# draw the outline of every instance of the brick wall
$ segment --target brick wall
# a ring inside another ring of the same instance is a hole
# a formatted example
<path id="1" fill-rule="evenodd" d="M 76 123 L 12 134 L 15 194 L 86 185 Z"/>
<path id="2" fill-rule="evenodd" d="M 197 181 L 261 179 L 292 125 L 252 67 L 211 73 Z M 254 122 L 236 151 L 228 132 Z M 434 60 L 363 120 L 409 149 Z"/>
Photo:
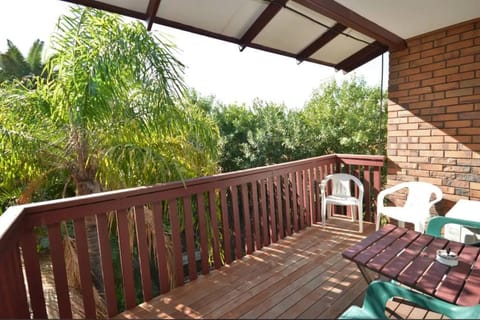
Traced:
<path id="1" fill-rule="evenodd" d="M 443 214 L 459 199 L 480 199 L 480 19 L 407 40 L 408 48 L 404 50 L 390 53 L 387 155 L 388 159 L 388 170 L 387 187 L 403 181 L 427 181 L 440 187 L 444 194 L 444 200 L 436 209 L 438 213 Z M 400 198 L 393 202 L 402 202 Z"/>

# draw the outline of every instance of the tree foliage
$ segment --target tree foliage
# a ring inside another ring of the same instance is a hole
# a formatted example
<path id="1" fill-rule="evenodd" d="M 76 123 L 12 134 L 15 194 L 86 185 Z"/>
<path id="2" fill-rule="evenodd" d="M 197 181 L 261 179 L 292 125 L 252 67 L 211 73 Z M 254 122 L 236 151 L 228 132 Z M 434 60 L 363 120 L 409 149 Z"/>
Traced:
<path id="1" fill-rule="evenodd" d="M 7 39 L 7 51 L 0 54 L 0 83 L 5 81 L 20 80 L 27 78 L 30 78 L 41 75 L 45 65 L 43 62 L 42 57 L 44 46 L 44 42 L 38 39 L 32 44 L 32 45 L 26 58 L 23 55 L 15 44 L 11 41 Z"/>
<path id="2" fill-rule="evenodd" d="M 38 80 L 34 89 L 20 82 L 3 83 L 0 93 L 0 149 L 2 153 L 0 159 L 0 189 L 5 198 L 12 198 L 12 191 L 20 202 L 44 199 L 46 191 L 51 192 L 48 199 L 75 194 L 86 194 L 103 190 L 151 184 L 211 174 L 217 171 L 218 146 L 219 135 L 215 125 L 202 109 L 183 99 L 183 66 L 173 55 L 174 46 L 157 35 L 149 33 L 141 22 L 124 23 L 118 16 L 91 9 L 73 8 L 71 14 L 60 19 L 52 43 L 54 54 L 46 66 L 47 78 Z"/>

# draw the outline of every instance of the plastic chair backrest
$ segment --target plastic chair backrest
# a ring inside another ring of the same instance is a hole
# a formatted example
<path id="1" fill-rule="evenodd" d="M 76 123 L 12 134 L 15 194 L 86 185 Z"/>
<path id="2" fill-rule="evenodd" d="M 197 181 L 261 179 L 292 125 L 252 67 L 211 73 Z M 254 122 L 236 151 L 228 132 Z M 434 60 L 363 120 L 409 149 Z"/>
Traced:
<path id="1" fill-rule="evenodd" d="M 343 173 L 337 173 L 326 176 L 324 180 L 326 184 L 330 180 L 332 180 L 332 195 L 340 197 L 348 197 L 352 196 L 351 182 L 355 183 L 360 190 L 363 190 L 363 185 L 360 180 L 356 177 L 352 175 Z"/>
<path id="2" fill-rule="evenodd" d="M 404 207 L 426 208 L 430 208 L 431 204 L 439 201 L 442 197 L 442 193 L 440 189 L 436 186 L 429 183 L 423 182 L 406 182 L 404 187 L 408 188 L 408 193 L 406 201 Z M 435 194 L 435 199 L 432 200 L 432 194 Z"/>

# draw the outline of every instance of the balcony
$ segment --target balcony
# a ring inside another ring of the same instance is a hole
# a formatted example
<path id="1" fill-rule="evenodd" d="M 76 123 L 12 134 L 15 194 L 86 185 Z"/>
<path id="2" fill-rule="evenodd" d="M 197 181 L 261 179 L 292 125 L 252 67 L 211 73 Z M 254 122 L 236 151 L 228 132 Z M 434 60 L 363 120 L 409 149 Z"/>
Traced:
<path id="1" fill-rule="evenodd" d="M 195 318 L 284 317 L 288 318 L 335 317 L 361 296 L 366 285 L 355 266 L 343 260 L 340 255 L 343 250 L 363 237 L 356 224 L 340 217 L 329 219 L 326 228 L 320 224 L 320 197 L 318 185 L 324 176 L 334 172 L 349 172 L 361 178 L 365 188 L 365 220 L 372 221 L 375 205 L 374 200 L 381 186 L 381 170 L 384 160 L 383 156 L 329 155 L 304 160 L 177 182 L 19 206 L 9 208 L 0 218 L 0 299 L 2 303 L 0 318 L 41 318 L 104 317 L 149 318 L 154 317 Z M 92 254 L 92 243 L 98 245 L 99 254 Z M 365 234 L 373 230 L 373 225 L 367 223 Z M 99 307 L 98 300 L 104 301 L 104 307 Z M 100 277 L 91 276 L 98 270 Z"/>

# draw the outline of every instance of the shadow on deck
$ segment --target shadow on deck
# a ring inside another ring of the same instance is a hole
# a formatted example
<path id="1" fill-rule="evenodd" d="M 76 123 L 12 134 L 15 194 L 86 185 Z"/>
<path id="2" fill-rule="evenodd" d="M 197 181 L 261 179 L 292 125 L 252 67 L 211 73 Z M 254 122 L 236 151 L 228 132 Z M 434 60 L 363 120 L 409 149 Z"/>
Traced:
<path id="1" fill-rule="evenodd" d="M 331 218 L 326 227 L 317 224 L 295 235 L 281 240 L 274 244 L 199 278 L 194 281 L 118 315 L 121 318 L 254 318 L 335 318 L 356 300 L 361 301 L 366 284 L 355 264 L 349 262 L 341 257 L 341 252 L 375 230 L 373 224 L 366 224 L 364 234 L 358 234 L 358 225 L 339 218 Z"/>

